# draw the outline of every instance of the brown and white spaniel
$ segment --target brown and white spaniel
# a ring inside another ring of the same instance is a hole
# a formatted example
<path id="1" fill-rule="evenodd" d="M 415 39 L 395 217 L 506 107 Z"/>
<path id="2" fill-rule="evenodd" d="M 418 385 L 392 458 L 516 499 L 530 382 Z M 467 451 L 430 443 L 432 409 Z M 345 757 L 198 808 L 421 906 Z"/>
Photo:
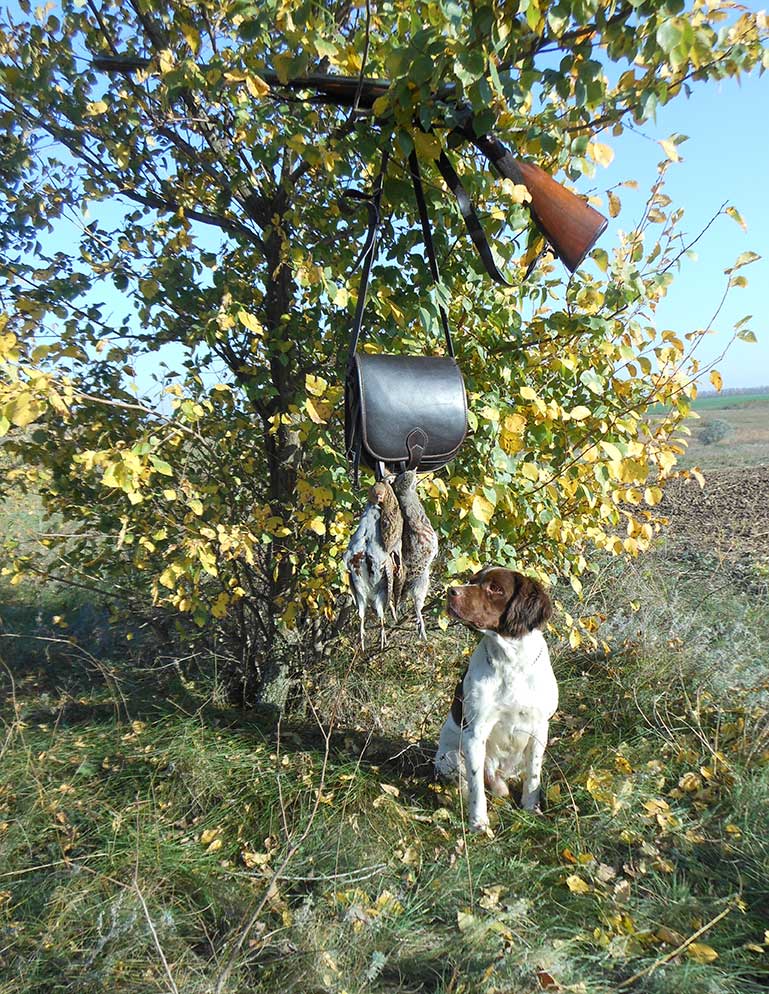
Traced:
<path id="1" fill-rule="evenodd" d="M 492 565 L 475 574 L 466 585 L 448 588 L 447 612 L 469 627 L 484 633 L 456 690 L 451 710 L 441 730 L 435 765 L 438 776 L 459 778 L 463 789 L 467 789 L 470 828 L 483 832 L 489 827 L 484 785 L 496 796 L 509 796 L 508 779 L 521 778 L 523 809 L 538 810 L 541 766 L 548 737 L 549 721 L 558 706 L 558 689 L 542 630 L 552 612 L 550 599 L 539 582 L 509 569 Z"/>

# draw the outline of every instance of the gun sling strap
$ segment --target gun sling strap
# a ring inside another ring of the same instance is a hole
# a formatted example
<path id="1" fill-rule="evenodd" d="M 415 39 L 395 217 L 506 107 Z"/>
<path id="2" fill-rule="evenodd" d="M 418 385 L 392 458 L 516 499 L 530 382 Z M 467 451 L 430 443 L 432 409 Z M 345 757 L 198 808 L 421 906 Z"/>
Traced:
<path id="1" fill-rule="evenodd" d="M 358 352 L 371 269 L 376 253 L 381 214 L 382 187 L 389 154 L 384 151 L 380 170 L 370 198 L 353 191 L 352 196 L 367 200 L 369 212 L 369 228 L 361 256 L 362 272 L 349 344 L 345 390 L 345 443 L 356 486 L 359 481 L 360 462 L 373 470 L 379 480 L 389 471 L 397 473 L 411 468 L 424 472 L 439 469 L 450 461 L 459 449 L 467 432 L 466 396 L 461 372 L 455 360 L 448 316 L 440 301 L 438 308 L 448 356 L 372 354 Z M 409 165 L 432 280 L 437 284 L 440 278 L 417 158 L 412 150 Z"/>

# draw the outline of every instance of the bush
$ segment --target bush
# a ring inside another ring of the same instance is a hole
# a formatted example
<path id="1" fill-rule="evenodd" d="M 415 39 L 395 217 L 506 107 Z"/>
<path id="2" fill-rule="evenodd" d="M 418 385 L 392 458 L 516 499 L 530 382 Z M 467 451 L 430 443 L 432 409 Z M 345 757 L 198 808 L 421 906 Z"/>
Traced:
<path id="1" fill-rule="evenodd" d="M 714 419 L 703 426 L 699 435 L 699 439 L 703 445 L 709 445 L 721 440 L 732 431 L 732 426 L 726 421 L 719 419 Z"/>

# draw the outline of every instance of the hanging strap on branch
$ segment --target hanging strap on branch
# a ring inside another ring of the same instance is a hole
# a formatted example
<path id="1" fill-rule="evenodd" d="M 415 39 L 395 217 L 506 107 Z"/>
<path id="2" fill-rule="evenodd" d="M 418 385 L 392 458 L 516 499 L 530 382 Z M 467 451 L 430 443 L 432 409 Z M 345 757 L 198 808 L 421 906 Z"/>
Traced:
<path id="1" fill-rule="evenodd" d="M 362 268 L 355 314 L 349 342 L 347 365 L 349 370 L 356 351 L 361 332 L 363 314 L 366 301 L 371 270 L 377 247 L 378 234 L 381 221 L 381 201 L 383 182 L 389 158 L 389 150 L 383 150 L 381 166 L 371 196 L 357 191 L 348 191 L 347 195 L 367 202 L 369 214 L 369 226 L 365 243 L 361 253 L 353 266 L 353 271 L 362 263 Z"/>
<path id="2" fill-rule="evenodd" d="M 428 261 L 433 281 L 436 286 L 440 283 L 440 278 L 427 208 L 425 200 L 417 157 L 413 148 L 409 157 L 409 167 L 412 178 Z M 449 356 L 454 357 L 454 351 L 447 314 L 442 304 L 438 302 L 439 313 Z"/>
<path id="3" fill-rule="evenodd" d="M 506 279 L 497 266 L 495 261 L 486 235 L 468 194 L 445 151 L 442 151 L 436 163 L 449 189 L 455 197 L 468 232 L 489 276 L 496 282 L 503 286 L 508 287 L 513 285 Z"/>
<path id="4" fill-rule="evenodd" d="M 361 274 L 355 313 L 350 336 L 347 361 L 348 369 L 351 364 L 359 343 L 372 265 L 376 255 L 381 216 L 381 200 L 383 183 L 390 152 L 385 150 L 382 157 L 382 164 L 371 195 L 355 190 L 346 191 L 346 197 L 366 202 L 369 213 L 369 225 L 364 246 L 354 265 L 353 270 L 362 264 Z M 440 276 L 417 156 L 413 150 L 409 158 L 409 169 L 414 189 L 429 269 L 435 286 L 440 283 Z M 442 304 L 438 302 L 439 315 L 449 356 L 455 357 L 447 311 Z"/>

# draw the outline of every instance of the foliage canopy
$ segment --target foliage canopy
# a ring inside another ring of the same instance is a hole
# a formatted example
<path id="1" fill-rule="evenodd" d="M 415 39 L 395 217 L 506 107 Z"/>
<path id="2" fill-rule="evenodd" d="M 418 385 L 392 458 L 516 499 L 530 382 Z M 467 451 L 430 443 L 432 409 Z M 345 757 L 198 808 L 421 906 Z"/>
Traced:
<path id="1" fill-rule="evenodd" d="M 216 624 L 241 648 L 236 677 L 248 699 L 302 659 L 297 645 L 318 647 L 340 613 L 340 557 L 361 498 L 350 490 L 341 446 L 340 362 L 355 300 L 351 271 L 366 221 L 340 209 L 341 190 L 369 183 L 384 146 L 394 149 L 384 193 L 388 217 L 368 310 L 368 348 L 391 351 L 423 349 L 426 335 L 440 352 L 436 323 L 438 294 L 448 301 L 471 403 L 472 436 L 449 472 L 423 485 L 429 512 L 441 531 L 450 576 L 484 559 L 518 563 L 547 577 L 567 576 L 577 591 L 593 547 L 629 556 L 647 548 L 658 525 L 655 509 L 681 448 L 671 437 L 690 408 L 700 329 L 685 335 L 655 328 L 654 312 L 687 248 L 681 214 L 662 189 L 681 136 L 662 143 L 664 158 L 641 221 L 566 282 L 563 269 L 546 258 L 525 281 L 525 269 L 540 249 L 518 188 L 494 181 L 466 147 L 452 153 L 494 240 L 513 289 L 493 287 L 480 270 L 432 163 L 451 126 L 453 109 L 432 96 L 446 85 L 473 108 L 477 120 L 560 178 L 584 186 L 613 155 L 609 139 L 699 83 L 766 67 L 767 18 L 733 4 L 684 0 L 456 2 L 311 3 L 307 0 L 69 1 L 35 10 L 20 0 L 21 14 L 6 13 L 0 29 L 0 174 L 6 193 L 0 216 L 2 300 L 0 430 L 17 461 L 11 483 L 36 489 L 76 536 L 56 539 L 60 574 L 105 581 L 191 616 L 199 627 Z M 268 68 L 285 81 L 309 71 L 387 77 L 394 83 L 369 116 L 269 91 L 260 74 Z M 445 285 L 429 287 L 404 160 L 414 146 L 423 163 Z M 92 67 L 99 55 L 150 57 L 150 68 L 110 77 Z M 602 201 L 614 217 L 622 208 L 615 189 Z M 585 618 L 572 629 L 574 643 L 595 626 Z M 128 308 L 124 318 L 115 317 L 116 290 Z"/>

